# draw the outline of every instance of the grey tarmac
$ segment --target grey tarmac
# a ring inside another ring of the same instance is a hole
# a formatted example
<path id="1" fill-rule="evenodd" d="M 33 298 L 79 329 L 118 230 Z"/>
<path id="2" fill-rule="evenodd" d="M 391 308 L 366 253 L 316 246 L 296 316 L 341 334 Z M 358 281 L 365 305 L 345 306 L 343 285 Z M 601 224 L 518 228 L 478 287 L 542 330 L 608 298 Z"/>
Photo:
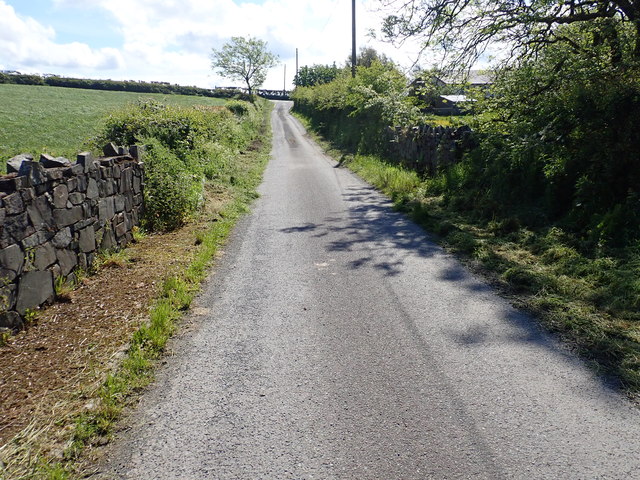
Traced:
<path id="1" fill-rule="evenodd" d="M 518 311 L 431 241 L 421 229 L 391 208 L 390 201 L 324 155 L 289 112 L 291 102 L 276 102 L 272 118 L 274 135 L 272 155 L 252 214 L 244 218 L 238 225 L 225 252 L 186 321 L 194 326 L 173 342 L 174 353 L 116 441 L 104 469 L 105 478 L 162 479 L 640 479 L 640 412 L 555 340 L 540 330 L 528 315 Z"/>

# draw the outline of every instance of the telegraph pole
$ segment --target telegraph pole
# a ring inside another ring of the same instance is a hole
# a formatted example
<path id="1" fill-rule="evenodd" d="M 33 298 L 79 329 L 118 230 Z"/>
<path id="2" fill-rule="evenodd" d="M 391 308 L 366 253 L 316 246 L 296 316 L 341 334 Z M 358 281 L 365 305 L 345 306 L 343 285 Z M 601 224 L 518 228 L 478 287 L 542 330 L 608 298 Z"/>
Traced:
<path id="1" fill-rule="evenodd" d="M 283 93 L 287 92 L 286 91 L 286 64 L 284 64 L 284 72 L 283 89 Z"/>
<path id="2" fill-rule="evenodd" d="M 296 48 L 296 76 L 298 73 L 298 48 Z"/>
<path id="3" fill-rule="evenodd" d="M 356 73 L 356 9 L 355 0 L 352 0 L 352 77 L 355 77 Z"/>

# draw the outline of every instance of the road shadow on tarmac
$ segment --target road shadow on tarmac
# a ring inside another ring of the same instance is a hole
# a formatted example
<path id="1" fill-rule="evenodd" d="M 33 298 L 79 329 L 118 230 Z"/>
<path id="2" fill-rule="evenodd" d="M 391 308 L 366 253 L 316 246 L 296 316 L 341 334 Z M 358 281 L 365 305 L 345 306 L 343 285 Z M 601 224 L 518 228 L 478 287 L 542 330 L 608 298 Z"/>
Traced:
<path id="1" fill-rule="evenodd" d="M 405 215 L 394 210 L 391 202 L 370 186 L 349 188 L 343 195 L 345 210 L 335 212 L 316 223 L 312 222 L 281 229 L 282 234 L 304 234 L 323 240 L 321 245 L 327 253 L 350 252 L 352 258 L 344 265 L 353 270 L 372 268 L 382 272 L 384 276 L 393 277 L 400 275 L 405 271 L 405 264 L 409 258 L 423 258 L 448 257 L 453 261 L 435 262 L 433 273 L 437 279 L 451 283 L 473 295 L 488 296 L 501 295 L 493 286 L 476 276 L 442 249 L 424 230 Z M 543 349 L 552 351 L 565 361 L 577 364 L 581 363 L 572 352 L 572 348 L 547 331 L 527 313 L 505 304 L 495 315 L 512 328 L 501 330 L 478 324 L 453 327 L 446 333 L 455 343 L 469 349 L 488 345 L 517 343 L 525 345 L 535 345 Z M 607 388 L 619 389 L 619 383 L 608 376 L 601 375 L 598 380 Z"/>
<path id="2" fill-rule="evenodd" d="M 312 234 L 313 238 L 324 238 L 323 247 L 327 252 L 350 252 L 357 257 L 347 263 L 351 269 L 374 268 L 383 271 L 384 275 L 393 276 L 402 273 L 405 259 L 409 256 L 416 256 L 426 258 L 443 252 L 429 237 L 425 231 L 402 214 L 393 210 L 392 203 L 383 197 L 372 187 L 352 187 L 343 194 L 345 209 L 340 212 L 335 212 L 318 223 L 308 223 L 283 229 L 280 232 L 291 234 L 298 233 Z"/>

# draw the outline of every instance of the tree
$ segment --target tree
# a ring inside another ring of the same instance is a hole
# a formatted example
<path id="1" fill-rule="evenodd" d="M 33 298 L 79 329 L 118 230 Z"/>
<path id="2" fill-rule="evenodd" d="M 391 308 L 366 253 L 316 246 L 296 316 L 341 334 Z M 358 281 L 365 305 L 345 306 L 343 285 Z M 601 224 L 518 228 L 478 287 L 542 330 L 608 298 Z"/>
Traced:
<path id="1" fill-rule="evenodd" d="M 339 70 L 335 63 L 332 65 L 314 65 L 310 67 L 306 66 L 302 66 L 294 78 L 293 83 L 298 87 L 310 87 L 330 82 L 338 76 Z"/>
<path id="2" fill-rule="evenodd" d="M 356 65 L 363 67 L 371 67 L 374 62 L 377 61 L 386 67 L 395 67 L 393 60 L 392 60 L 384 54 L 379 52 L 371 47 L 364 46 L 360 48 L 359 52 L 356 56 Z M 352 56 L 350 53 L 344 66 L 349 67 L 352 65 Z"/>
<path id="3" fill-rule="evenodd" d="M 572 24 L 589 23 L 597 28 L 592 37 L 595 43 L 607 44 L 613 51 L 620 48 L 618 23 L 630 24 L 634 56 L 640 60 L 640 2 L 633 0 L 564 0 L 560 1 L 538 0 L 498 0 L 379 0 L 384 6 L 394 8 L 396 13 L 386 17 L 383 23 L 383 33 L 388 39 L 401 41 L 411 37 L 421 39 L 426 47 L 440 48 L 451 61 L 459 66 L 468 67 L 483 54 L 490 43 L 499 42 L 511 49 L 510 59 L 532 58 L 547 45 L 563 43 L 572 49 L 580 48 L 560 27 Z M 613 60 L 622 55 L 618 50 Z"/>
<path id="4" fill-rule="evenodd" d="M 212 69 L 218 69 L 221 75 L 226 78 L 245 82 L 249 95 L 252 95 L 254 89 L 262 85 L 265 81 L 268 69 L 276 65 L 279 57 L 267 50 L 267 42 L 256 38 L 232 37 L 230 42 L 223 45 L 220 50 L 212 49 Z"/>

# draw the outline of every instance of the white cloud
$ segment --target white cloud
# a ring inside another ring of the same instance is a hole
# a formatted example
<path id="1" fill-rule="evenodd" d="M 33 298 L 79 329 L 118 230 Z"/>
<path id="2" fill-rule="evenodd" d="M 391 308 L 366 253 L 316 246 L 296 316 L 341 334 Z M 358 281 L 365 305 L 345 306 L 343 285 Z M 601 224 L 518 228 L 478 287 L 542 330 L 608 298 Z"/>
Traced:
<path id="1" fill-rule="evenodd" d="M 99 70 L 116 69 L 124 67 L 124 60 L 119 51 L 113 48 L 92 49 L 86 44 L 75 42 L 63 44 L 55 42 L 55 31 L 49 26 L 44 25 L 32 18 L 18 16 L 13 7 L 0 0 L 0 61 L 8 67 L 22 71 L 40 72 L 59 67 L 63 69 L 74 68 L 82 68 Z"/>
<path id="2" fill-rule="evenodd" d="M 340 66 L 348 58 L 351 46 L 351 3 L 341 0 L 263 0 L 236 2 L 229 0 L 52 0 L 58 10 L 72 12 L 77 9 L 89 9 L 93 12 L 104 12 L 104 19 L 118 34 L 110 48 L 94 49 L 84 43 L 56 44 L 54 30 L 43 22 L 18 16 L 5 0 L 0 0 L 0 62 L 18 69 L 29 67 L 84 76 L 166 81 L 203 86 L 225 85 L 230 83 L 210 70 L 210 53 L 212 48 L 219 48 L 233 36 L 254 36 L 267 41 L 270 49 L 280 56 L 281 64 L 270 72 L 264 87 L 283 88 L 283 64 L 287 64 L 287 88 L 290 88 L 295 68 L 295 50 L 299 49 L 301 65 L 336 62 Z M 381 15 L 373 10 L 379 3 L 375 0 L 358 0 L 358 45 L 368 44 L 406 66 L 410 66 L 418 49 L 405 47 L 402 52 L 387 44 L 368 39 L 365 35 L 369 29 L 380 27 Z"/>

